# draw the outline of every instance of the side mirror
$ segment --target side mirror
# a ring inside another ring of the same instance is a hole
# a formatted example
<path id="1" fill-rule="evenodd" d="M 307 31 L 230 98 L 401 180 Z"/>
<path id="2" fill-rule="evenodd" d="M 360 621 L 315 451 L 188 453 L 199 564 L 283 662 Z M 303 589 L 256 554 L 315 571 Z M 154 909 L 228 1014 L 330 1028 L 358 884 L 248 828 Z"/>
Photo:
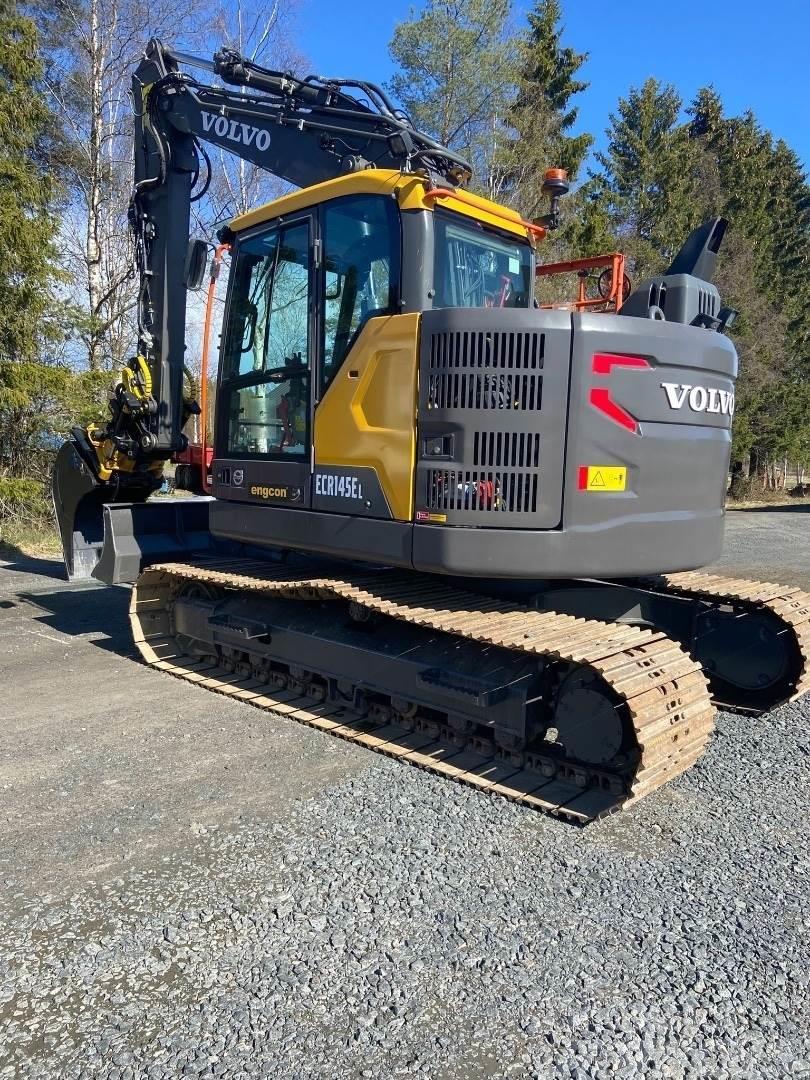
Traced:
<path id="1" fill-rule="evenodd" d="M 203 283 L 207 264 L 208 252 L 208 243 L 201 239 L 189 240 L 185 261 L 184 278 L 186 287 L 191 291 L 198 291 Z"/>

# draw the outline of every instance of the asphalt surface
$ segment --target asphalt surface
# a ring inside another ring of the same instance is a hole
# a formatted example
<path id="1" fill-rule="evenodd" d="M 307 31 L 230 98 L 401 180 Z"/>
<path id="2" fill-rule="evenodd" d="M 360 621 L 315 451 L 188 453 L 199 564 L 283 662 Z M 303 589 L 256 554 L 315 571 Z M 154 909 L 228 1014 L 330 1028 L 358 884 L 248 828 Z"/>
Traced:
<path id="1" fill-rule="evenodd" d="M 35 1077 L 389 1077 L 419 1075 L 439 1080 L 520 1077 L 810 1077 L 810 845 L 810 701 L 786 705 L 758 722 L 722 713 L 709 752 L 690 772 L 634 809 L 583 830 L 465 789 L 142 667 L 127 642 L 127 590 L 68 586 L 54 562 L 20 557 L 0 563 L 0 1078 Z M 730 513 L 722 571 L 810 586 L 810 508 Z"/>
<path id="2" fill-rule="evenodd" d="M 802 587 L 810 591 L 810 499 L 801 502 L 767 509 L 745 509 L 729 511 L 726 516 L 726 530 L 723 556 L 711 569 L 731 575 L 771 580 Z"/>

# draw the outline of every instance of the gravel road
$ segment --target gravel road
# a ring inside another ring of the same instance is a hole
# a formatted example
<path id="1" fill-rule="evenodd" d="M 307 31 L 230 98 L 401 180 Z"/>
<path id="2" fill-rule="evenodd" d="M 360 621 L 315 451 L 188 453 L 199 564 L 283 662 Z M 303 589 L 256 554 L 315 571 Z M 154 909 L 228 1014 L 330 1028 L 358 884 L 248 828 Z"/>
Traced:
<path id="1" fill-rule="evenodd" d="M 124 625 L 127 591 L 67 586 L 49 560 L 0 562 L 0 881 L 0 1078 L 333 1078 L 422 1076 L 442 1080 L 498 1078 L 810 1078 L 810 734 L 810 700 L 783 707 L 759 722 L 723 713 L 708 753 L 690 772 L 631 811 L 584 830 L 456 786 L 144 668 L 132 658 Z M 809 518 L 803 513 L 730 514 L 724 573 L 735 569 L 810 586 Z"/>
<path id="2" fill-rule="evenodd" d="M 810 590 L 810 500 L 798 504 L 764 509 L 732 510 L 726 516 L 726 532 L 723 557 L 713 566 L 724 573 L 783 582 Z"/>

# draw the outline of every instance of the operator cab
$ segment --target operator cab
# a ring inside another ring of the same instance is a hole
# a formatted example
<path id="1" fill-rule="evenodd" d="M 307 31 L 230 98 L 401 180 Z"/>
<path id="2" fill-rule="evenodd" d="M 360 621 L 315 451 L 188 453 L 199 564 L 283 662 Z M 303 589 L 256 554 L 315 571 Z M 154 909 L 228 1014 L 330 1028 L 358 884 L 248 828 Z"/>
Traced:
<path id="1" fill-rule="evenodd" d="M 370 320 L 438 308 L 526 308 L 532 303 L 533 250 L 519 217 L 487 222 L 463 212 L 467 206 L 437 207 L 414 198 L 414 180 L 392 172 L 368 170 L 298 192 L 236 221 L 221 357 L 215 456 L 215 493 L 220 499 L 255 500 L 254 488 L 288 494 L 281 501 L 301 507 L 312 506 L 310 477 L 315 413 Z M 467 196 L 475 200 L 475 210 L 495 205 Z"/>

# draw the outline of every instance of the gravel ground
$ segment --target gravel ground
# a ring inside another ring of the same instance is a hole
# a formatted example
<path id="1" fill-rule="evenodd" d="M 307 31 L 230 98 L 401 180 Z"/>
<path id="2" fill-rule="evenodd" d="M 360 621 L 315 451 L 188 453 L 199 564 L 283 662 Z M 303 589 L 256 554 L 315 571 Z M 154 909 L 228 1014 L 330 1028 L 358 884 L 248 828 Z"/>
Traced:
<path id="1" fill-rule="evenodd" d="M 800 586 L 810 591 L 810 499 L 795 504 L 767 509 L 749 508 L 729 511 L 726 516 L 726 530 L 723 556 L 711 569 L 721 571 L 726 574 L 778 581 Z"/>
<path id="2" fill-rule="evenodd" d="M 810 1077 L 810 844 L 810 700 L 785 706 L 758 722 L 722 713 L 709 753 L 686 775 L 627 813 L 583 830 L 465 789 L 143 668 L 131 659 L 121 627 L 125 590 L 72 589 L 48 578 L 49 564 L 19 562 L 0 571 L 0 676 L 6 691 L 0 711 L 0 1078 L 104 1077 L 113 1080 L 177 1076 L 307 1078 L 427 1076 L 439 1080 L 498 1078 Z M 730 525 L 731 538 L 777 578 L 772 540 L 758 547 L 749 525 Z M 800 514 L 779 529 L 807 529 Z M 792 573 L 809 584 L 800 559 Z"/>

